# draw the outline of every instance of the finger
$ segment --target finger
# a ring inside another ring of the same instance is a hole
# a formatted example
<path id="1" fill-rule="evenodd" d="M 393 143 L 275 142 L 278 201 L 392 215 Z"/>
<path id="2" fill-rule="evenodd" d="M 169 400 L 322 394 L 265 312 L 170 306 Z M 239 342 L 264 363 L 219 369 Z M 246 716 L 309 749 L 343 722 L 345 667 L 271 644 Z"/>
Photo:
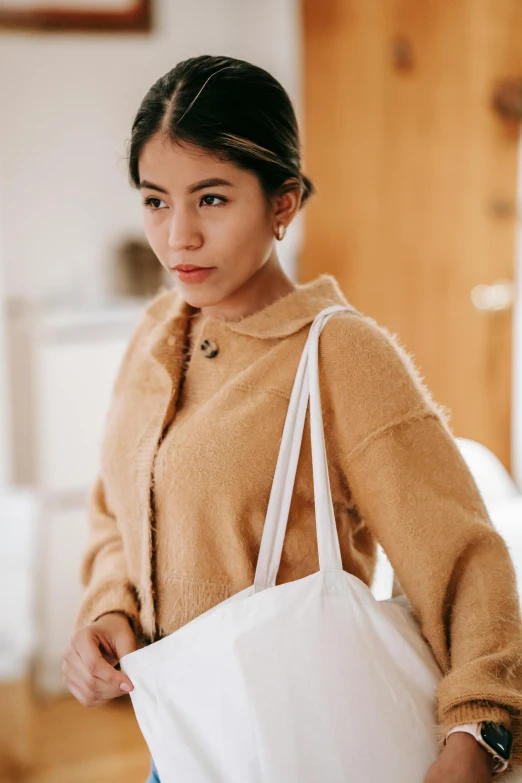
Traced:
<path id="1" fill-rule="evenodd" d="M 109 660 L 111 659 L 118 660 L 124 655 L 133 651 L 136 649 L 136 636 L 130 625 L 128 618 L 122 614 L 123 622 L 118 622 L 116 631 L 111 623 L 111 630 L 107 630 L 103 623 L 103 615 L 101 624 L 96 621 L 96 629 L 101 651 L 105 658 Z"/>
<path id="2" fill-rule="evenodd" d="M 131 691 L 133 687 L 131 681 L 123 673 L 119 672 L 104 659 L 99 649 L 97 636 L 90 632 L 79 636 L 75 649 L 79 659 L 79 664 L 87 679 L 91 677 L 104 683 L 109 686 L 112 697 L 123 693 L 119 686 L 123 683 L 129 685 Z"/>
<path id="3" fill-rule="evenodd" d="M 115 689 L 105 683 L 101 680 L 93 677 L 87 672 L 77 652 L 75 652 L 74 657 L 70 658 L 66 666 L 62 666 L 63 678 L 68 687 L 73 686 L 82 693 L 85 699 L 91 701 L 95 699 L 103 699 L 106 701 L 112 699 L 116 694 Z"/>
<path id="4" fill-rule="evenodd" d="M 72 695 L 85 706 L 90 706 L 97 697 L 87 685 L 85 679 L 85 675 L 77 670 L 80 667 L 75 667 L 66 662 L 62 667 L 62 681 Z"/>
<path id="5" fill-rule="evenodd" d="M 82 695 L 83 703 L 87 706 L 93 706 L 101 704 L 105 704 L 109 701 L 122 696 L 127 693 L 97 678 L 90 676 L 83 665 L 77 652 L 76 657 L 77 663 L 72 665 L 62 666 L 64 684 L 69 688 L 73 687 Z"/>
<path id="6" fill-rule="evenodd" d="M 100 706 L 106 704 L 107 700 L 98 699 L 93 697 L 92 695 L 79 685 L 74 684 L 70 684 L 68 688 L 71 693 L 82 705 L 87 707 L 94 706 Z"/>

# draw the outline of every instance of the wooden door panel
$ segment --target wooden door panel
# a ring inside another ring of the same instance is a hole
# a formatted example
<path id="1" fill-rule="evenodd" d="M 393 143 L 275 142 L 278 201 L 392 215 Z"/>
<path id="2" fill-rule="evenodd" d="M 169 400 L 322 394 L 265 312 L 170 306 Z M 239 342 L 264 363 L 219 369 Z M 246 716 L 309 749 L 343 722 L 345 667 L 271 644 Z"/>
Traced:
<path id="1" fill-rule="evenodd" d="M 518 121 L 503 118 L 493 107 L 493 95 L 500 80 L 522 76 L 522 4 L 517 0 L 386 0 L 324 0 L 303 0 L 305 113 L 304 132 L 305 165 L 319 192 L 307 207 L 304 250 L 300 264 L 303 282 L 326 270 L 337 276 L 349 300 L 395 333 L 414 357 L 437 400 L 449 408 L 454 435 L 473 438 L 487 445 L 510 468 L 512 310 L 493 312 L 478 311 L 470 295 L 476 286 L 514 277 L 515 215 Z"/>

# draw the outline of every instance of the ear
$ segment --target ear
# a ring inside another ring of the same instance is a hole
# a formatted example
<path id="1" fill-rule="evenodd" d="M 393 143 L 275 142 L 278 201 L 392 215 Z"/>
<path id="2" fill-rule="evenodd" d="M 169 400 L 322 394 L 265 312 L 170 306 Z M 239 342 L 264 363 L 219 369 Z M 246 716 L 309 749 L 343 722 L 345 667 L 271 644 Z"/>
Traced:
<path id="1" fill-rule="evenodd" d="M 281 187 L 280 192 L 273 197 L 272 206 L 272 212 L 275 223 L 283 223 L 287 227 L 295 216 L 298 211 L 300 206 L 302 193 L 300 185 L 298 181 L 293 179 L 288 179 Z"/>

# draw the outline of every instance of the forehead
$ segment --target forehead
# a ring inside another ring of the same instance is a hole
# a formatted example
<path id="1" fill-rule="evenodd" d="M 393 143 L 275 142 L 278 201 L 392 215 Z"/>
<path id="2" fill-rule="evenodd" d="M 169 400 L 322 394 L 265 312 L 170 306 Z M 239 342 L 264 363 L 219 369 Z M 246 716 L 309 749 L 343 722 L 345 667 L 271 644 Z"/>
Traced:
<path id="1" fill-rule="evenodd" d="M 139 174 L 140 180 L 147 180 L 181 188 L 198 180 L 212 176 L 218 176 L 240 184 L 247 181 L 252 175 L 229 161 L 221 160 L 207 151 L 188 144 L 175 142 L 165 137 L 155 136 L 144 145 L 139 156 Z"/>

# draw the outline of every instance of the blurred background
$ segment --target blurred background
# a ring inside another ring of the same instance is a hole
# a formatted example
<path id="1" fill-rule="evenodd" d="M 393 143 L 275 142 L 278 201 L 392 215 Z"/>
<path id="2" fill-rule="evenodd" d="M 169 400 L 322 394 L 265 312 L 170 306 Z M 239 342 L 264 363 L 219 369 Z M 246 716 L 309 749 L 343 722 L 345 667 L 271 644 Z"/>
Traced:
<path id="1" fill-rule="evenodd" d="M 295 282 L 305 282 L 324 272 L 335 274 L 349 302 L 390 329 L 414 357 L 436 400 L 450 409 L 453 432 L 496 524 L 509 543 L 518 573 L 522 573 L 522 311 L 519 279 L 522 267 L 522 3 L 518 0 L 375 0 L 75 0 L 0 0 L 0 594 L 0 783 L 142 783 L 148 775 L 149 756 L 126 695 L 103 707 L 84 708 L 64 691 L 60 666 L 80 597 L 79 564 L 87 533 L 85 502 L 96 471 L 105 414 L 116 372 L 128 339 L 146 303 L 167 282 L 143 237 L 140 196 L 128 185 L 124 150 L 136 109 L 151 84 L 178 61 L 201 53 L 226 54 L 253 61 L 270 71 L 283 83 L 294 103 L 303 135 L 303 167 L 318 189 L 278 247 L 283 265 Z M 392 575 L 382 557 L 373 588 L 377 597 L 388 597 Z"/>

